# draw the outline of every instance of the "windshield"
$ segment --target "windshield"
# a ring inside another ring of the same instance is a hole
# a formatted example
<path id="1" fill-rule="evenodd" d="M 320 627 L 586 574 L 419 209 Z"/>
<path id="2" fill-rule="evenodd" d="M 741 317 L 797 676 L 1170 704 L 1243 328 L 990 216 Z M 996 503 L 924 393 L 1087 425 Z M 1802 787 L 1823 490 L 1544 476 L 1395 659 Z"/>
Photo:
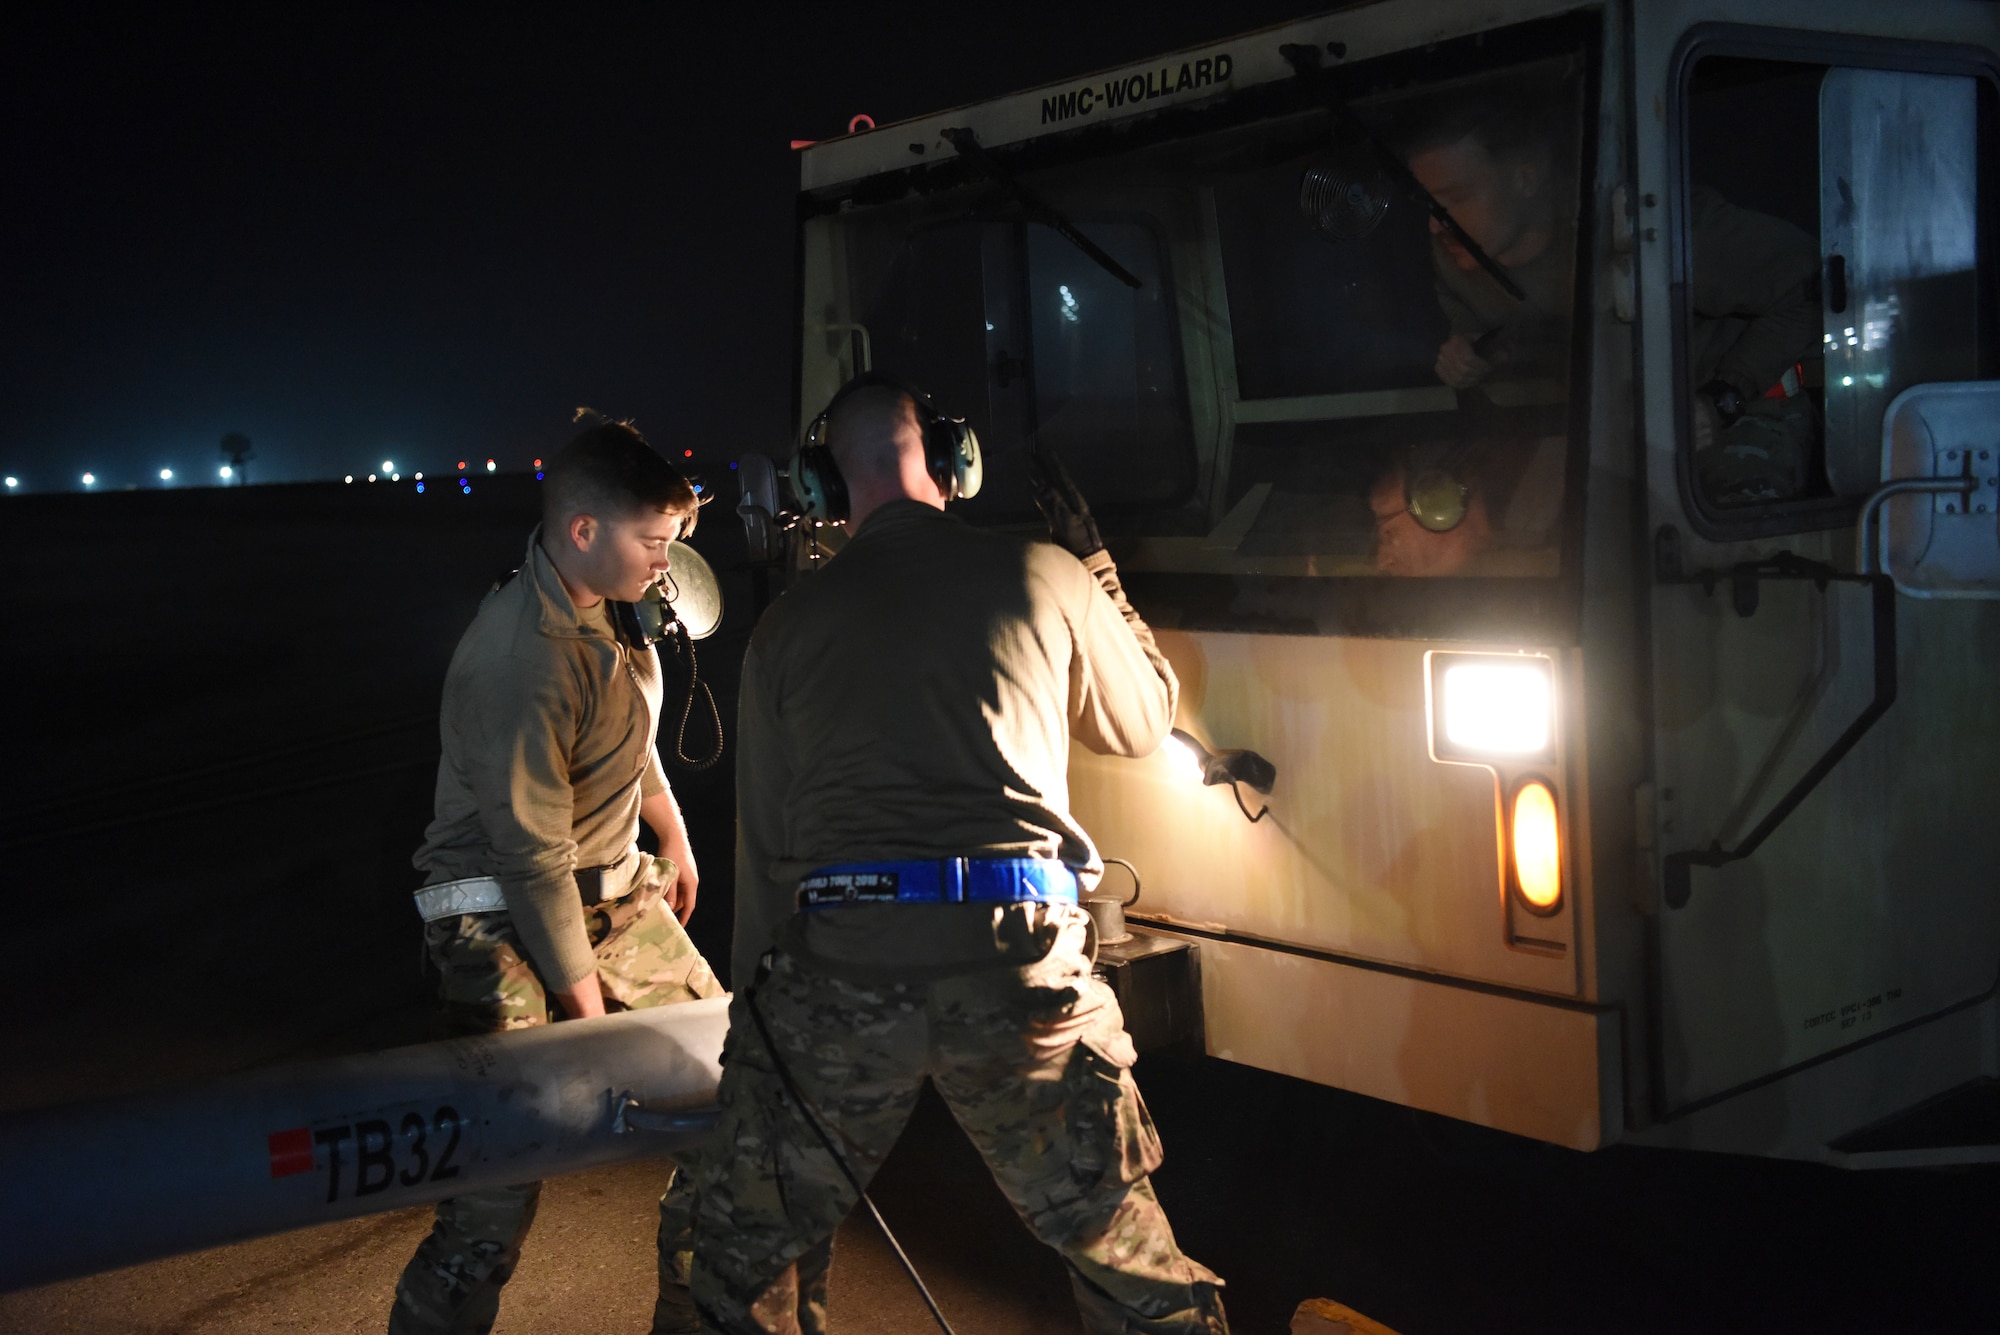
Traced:
<path id="1" fill-rule="evenodd" d="M 1277 114 L 1066 161 L 1017 163 L 1018 178 L 1141 282 L 1135 290 L 988 179 L 807 220 L 804 409 L 808 414 L 864 363 L 908 377 L 978 429 L 987 460 L 986 491 L 963 509 L 975 523 L 1030 523 L 1024 463 L 1035 446 L 1055 449 L 1091 500 L 1122 569 L 1133 574 L 1263 581 L 1550 580 L 1562 574 L 1571 438 L 1584 60 L 1574 51 L 1494 65 L 1490 50 L 1475 73 L 1442 61 L 1449 78 L 1349 78 L 1345 100 L 1303 89 Z"/>

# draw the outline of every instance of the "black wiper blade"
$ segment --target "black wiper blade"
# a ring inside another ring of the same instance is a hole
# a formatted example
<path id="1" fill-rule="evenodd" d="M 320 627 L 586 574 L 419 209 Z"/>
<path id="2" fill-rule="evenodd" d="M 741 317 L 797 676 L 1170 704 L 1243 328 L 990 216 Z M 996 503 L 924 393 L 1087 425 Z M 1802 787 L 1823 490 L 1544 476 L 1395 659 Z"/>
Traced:
<path id="1" fill-rule="evenodd" d="M 1318 47 L 1299 44 L 1285 44 L 1279 49 L 1302 82 L 1318 85 L 1326 98 L 1328 108 L 1337 121 L 1362 141 L 1377 157 L 1399 186 L 1418 201 L 1451 237 L 1479 264 L 1510 297 L 1525 303 L 1528 295 L 1510 275 L 1471 237 L 1445 207 L 1415 177 L 1405 162 L 1375 137 L 1321 67 Z"/>
<path id="2" fill-rule="evenodd" d="M 1047 226 L 1070 242 L 1112 276 L 1132 289 L 1142 288 L 1142 281 L 1086 236 L 1063 214 L 1022 184 L 981 146 L 971 128 L 945 128 L 941 134 L 970 165 L 1007 192 L 1033 220 Z"/>

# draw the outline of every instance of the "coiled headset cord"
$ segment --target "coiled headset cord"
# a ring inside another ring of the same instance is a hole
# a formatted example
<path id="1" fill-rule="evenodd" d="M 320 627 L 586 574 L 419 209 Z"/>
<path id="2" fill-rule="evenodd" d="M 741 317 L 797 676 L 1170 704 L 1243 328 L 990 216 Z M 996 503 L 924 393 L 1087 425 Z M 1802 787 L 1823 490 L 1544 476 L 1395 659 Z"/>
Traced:
<path id="1" fill-rule="evenodd" d="M 768 972 L 768 966 L 748 991 L 746 1000 L 764 1046 L 786 1091 L 871 1216 L 914 1285 L 933 1318 L 945 1335 L 956 1335 L 931 1293 L 878 1209 L 862 1187 L 807 1101 L 798 1089 L 772 1038 L 757 999 L 757 991 Z"/>
<path id="2" fill-rule="evenodd" d="M 688 663 L 690 678 L 685 702 L 677 730 L 674 750 L 677 764 L 693 772 L 702 772 L 714 766 L 722 757 L 724 746 L 723 724 L 711 689 L 706 681 L 700 678 L 697 661 L 690 636 L 684 624 L 675 619 L 674 626 L 678 654 L 684 653 Z M 685 748 L 687 730 L 698 689 L 705 698 L 711 718 L 715 741 L 713 749 L 706 758 L 697 760 L 687 755 Z"/>

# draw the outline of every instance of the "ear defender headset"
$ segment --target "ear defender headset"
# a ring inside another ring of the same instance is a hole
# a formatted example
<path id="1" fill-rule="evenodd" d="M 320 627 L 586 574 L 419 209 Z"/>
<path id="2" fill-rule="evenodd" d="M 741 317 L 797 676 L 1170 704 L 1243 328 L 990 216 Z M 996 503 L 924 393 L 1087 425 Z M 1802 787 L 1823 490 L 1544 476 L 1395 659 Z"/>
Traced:
<path id="1" fill-rule="evenodd" d="M 1451 468 L 1434 466 L 1406 475 L 1404 497 L 1406 511 L 1421 528 L 1432 533 L 1446 533 L 1458 527 L 1466 518 L 1470 508 L 1471 490 Z"/>
<path id="2" fill-rule="evenodd" d="M 1469 465 L 1475 452 L 1474 445 L 1464 444 L 1445 450 L 1441 458 L 1435 454 L 1421 466 L 1413 458 L 1404 465 L 1404 509 L 1423 530 L 1440 534 L 1450 532 L 1460 526 L 1469 515 L 1473 496 Z"/>
<path id="3" fill-rule="evenodd" d="M 945 502 L 976 496 L 983 480 L 983 464 L 976 434 L 963 418 L 946 416 L 927 396 L 896 376 L 870 371 L 851 379 L 837 392 L 809 428 L 789 467 L 790 484 L 806 518 L 821 524 L 844 521 L 849 513 L 848 490 L 825 440 L 830 416 L 849 396 L 865 388 L 880 387 L 901 391 L 913 402 L 921 429 L 927 470 Z"/>

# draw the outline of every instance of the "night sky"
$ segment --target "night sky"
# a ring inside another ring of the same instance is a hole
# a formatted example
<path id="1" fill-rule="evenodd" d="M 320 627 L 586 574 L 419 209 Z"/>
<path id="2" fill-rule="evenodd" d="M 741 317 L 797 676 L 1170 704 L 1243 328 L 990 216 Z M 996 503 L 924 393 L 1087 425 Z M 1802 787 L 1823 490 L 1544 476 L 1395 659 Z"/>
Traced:
<path id="1" fill-rule="evenodd" d="M 380 466 L 445 471 L 467 455 L 517 470 L 561 441 L 577 403 L 635 419 L 659 447 L 715 466 L 745 450 L 781 451 L 789 442 L 795 139 L 830 137 L 857 111 L 887 123 L 1283 20 L 1311 3 L 1181 3 L 713 7 L 697 18 L 663 4 L 553 13 L 245 9 L 136 16 L 78 9 L 0 23 L 5 195 L 0 215 L 0 467 L 29 490 L 76 489 L 86 468 L 106 487 L 216 483 L 220 436 L 238 430 L 254 440 L 253 482 L 339 477 Z"/>

